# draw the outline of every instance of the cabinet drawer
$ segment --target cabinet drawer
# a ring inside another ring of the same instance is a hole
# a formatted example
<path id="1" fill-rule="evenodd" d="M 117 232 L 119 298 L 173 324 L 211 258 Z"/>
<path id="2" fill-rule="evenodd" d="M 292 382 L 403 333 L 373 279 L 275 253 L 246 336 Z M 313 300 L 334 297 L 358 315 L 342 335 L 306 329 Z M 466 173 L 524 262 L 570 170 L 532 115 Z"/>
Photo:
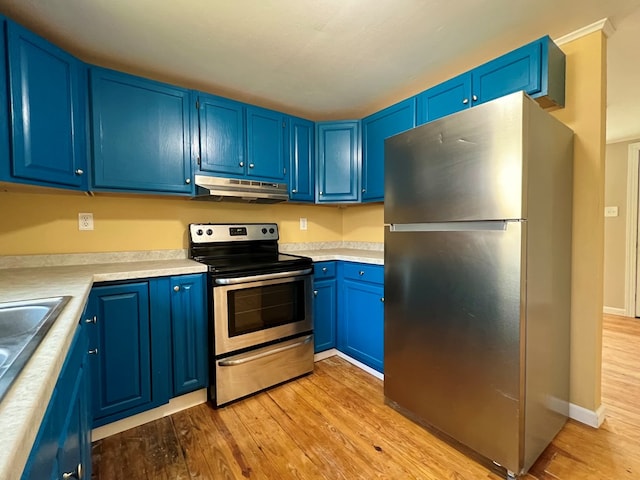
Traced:
<path id="1" fill-rule="evenodd" d="M 318 262 L 314 264 L 314 279 L 317 280 L 327 279 L 331 278 L 335 278 L 336 274 L 336 262 L 330 262 Z"/>
<path id="2" fill-rule="evenodd" d="M 343 276 L 350 279 L 380 284 L 384 284 L 384 270 L 383 266 L 377 265 L 366 264 L 345 262 L 343 269 Z"/>

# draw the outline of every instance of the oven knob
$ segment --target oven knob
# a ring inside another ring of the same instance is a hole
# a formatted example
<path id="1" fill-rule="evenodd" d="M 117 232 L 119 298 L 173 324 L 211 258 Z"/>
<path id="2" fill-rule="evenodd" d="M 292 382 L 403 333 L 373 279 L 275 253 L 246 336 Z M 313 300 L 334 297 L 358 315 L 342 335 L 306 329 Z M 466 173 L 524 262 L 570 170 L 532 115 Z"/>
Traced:
<path id="1" fill-rule="evenodd" d="M 213 232 L 212 229 L 207 229 L 206 234 L 209 236 L 211 236 Z"/>
<path id="2" fill-rule="evenodd" d="M 267 233 L 267 229 L 266 228 L 262 228 L 261 230 L 263 234 L 266 234 Z"/>
<path id="3" fill-rule="evenodd" d="M 200 236 L 201 235 L 203 234 L 203 230 L 202 229 L 198 229 L 196 232 L 196 234 Z"/>
<path id="4" fill-rule="evenodd" d="M 275 232 L 274 228 L 270 228 L 269 231 L 270 234 L 273 234 Z"/>

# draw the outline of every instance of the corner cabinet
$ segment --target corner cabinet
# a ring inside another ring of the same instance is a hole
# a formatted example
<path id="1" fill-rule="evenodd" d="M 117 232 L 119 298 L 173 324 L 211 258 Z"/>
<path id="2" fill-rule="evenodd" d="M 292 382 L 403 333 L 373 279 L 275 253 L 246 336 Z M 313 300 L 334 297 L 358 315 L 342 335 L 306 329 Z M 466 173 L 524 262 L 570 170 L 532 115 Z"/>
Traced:
<path id="1" fill-rule="evenodd" d="M 69 352 L 65 361 L 21 478 L 25 480 L 51 480 L 63 478 L 91 478 L 91 438 L 89 369 L 87 363 L 88 336 L 81 324 L 76 330 Z"/>
<path id="2" fill-rule="evenodd" d="M 289 126 L 288 130 L 289 136 L 289 140 L 288 144 L 289 150 L 289 196 L 291 201 L 304 202 L 309 202 L 313 203 L 315 200 L 315 179 L 314 175 L 315 171 L 315 124 L 310 121 L 294 117 L 288 117 Z"/>
<path id="3" fill-rule="evenodd" d="M 193 191 L 191 175 L 190 108 L 190 92 L 185 89 L 105 69 L 95 67 L 90 70 L 91 124 L 91 143 L 93 159 L 92 190 L 179 194 L 190 195 Z"/>
<path id="4" fill-rule="evenodd" d="M 337 291 L 336 262 L 319 262 L 314 264 L 313 310 L 314 316 L 314 352 L 316 353 L 336 347 L 337 309 Z"/>
<path id="5" fill-rule="evenodd" d="M 339 350 L 379 372 L 383 372 L 384 354 L 384 271 L 382 266 L 347 262 L 343 262 L 339 265 L 342 271 L 340 275 L 337 344 Z"/>
<path id="6" fill-rule="evenodd" d="M 87 166 L 85 142 L 86 104 L 86 67 L 79 60 L 38 36 L 11 21 L 6 21 L 6 46 L 8 70 L 9 113 L 8 117 L 12 148 L 9 162 L 0 162 L 0 180 L 46 186 L 82 190 L 87 190 Z"/>
<path id="7" fill-rule="evenodd" d="M 564 106 L 565 96 L 565 55 L 549 37 L 545 36 L 480 66 L 423 92 L 417 96 L 417 124 L 419 125 L 473 106 L 522 90 L 534 98 L 543 108 Z"/>
<path id="8" fill-rule="evenodd" d="M 361 171 L 360 152 L 360 121 L 341 121 L 337 122 L 322 122 L 316 124 L 316 148 L 317 170 L 316 203 L 331 203 L 358 202 L 360 198 L 360 175 Z"/>
<path id="9" fill-rule="evenodd" d="M 205 279 L 201 274 L 175 276 L 170 278 L 171 316 L 172 367 L 173 373 L 173 396 L 181 395 L 205 387 L 208 383 L 208 339 Z"/>
<path id="10" fill-rule="evenodd" d="M 362 120 L 362 174 L 361 197 L 362 202 L 380 202 L 384 200 L 384 147 L 385 139 L 416 126 L 416 102 L 415 97 L 401 102 L 376 113 Z"/>

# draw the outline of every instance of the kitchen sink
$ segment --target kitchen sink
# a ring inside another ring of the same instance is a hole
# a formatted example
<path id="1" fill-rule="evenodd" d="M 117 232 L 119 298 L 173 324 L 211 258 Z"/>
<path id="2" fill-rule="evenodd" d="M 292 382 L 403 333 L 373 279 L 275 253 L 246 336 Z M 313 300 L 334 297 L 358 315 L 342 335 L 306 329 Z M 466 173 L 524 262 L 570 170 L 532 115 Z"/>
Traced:
<path id="1" fill-rule="evenodd" d="M 49 329 L 69 300 L 68 296 L 54 297 L 13 302 L 0 303 L 0 401 L 18 375 Z"/>

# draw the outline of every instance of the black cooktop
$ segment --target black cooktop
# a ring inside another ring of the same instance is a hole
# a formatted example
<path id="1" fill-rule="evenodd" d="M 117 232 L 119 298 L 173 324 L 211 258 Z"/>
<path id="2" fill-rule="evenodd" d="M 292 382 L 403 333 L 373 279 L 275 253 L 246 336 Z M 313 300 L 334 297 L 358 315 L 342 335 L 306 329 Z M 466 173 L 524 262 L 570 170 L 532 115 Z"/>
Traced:
<path id="1" fill-rule="evenodd" d="M 189 257 L 196 261 L 207 265 L 209 272 L 217 277 L 247 276 L 310 268 L 312 264 L 311 258 L 282 253 L 278 252 L 278 230 L 276 224 L 191 224 L 189 230 Z"/>

